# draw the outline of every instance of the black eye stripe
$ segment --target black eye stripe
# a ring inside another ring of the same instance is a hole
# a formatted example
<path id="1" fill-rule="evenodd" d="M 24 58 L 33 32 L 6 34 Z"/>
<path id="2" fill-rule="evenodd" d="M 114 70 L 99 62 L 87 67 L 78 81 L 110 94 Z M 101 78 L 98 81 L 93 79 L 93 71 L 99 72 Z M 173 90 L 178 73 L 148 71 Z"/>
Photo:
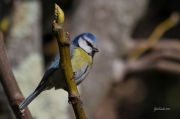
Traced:
<path id="1" fill-rule="evenodd" d="M 92 47 L 93 48 L 94 48 L 92 44 L 83 37 L 82 37 L 86 42 L 88 46 Z"/>
<path id="2" fill-rule="evenodd" d="M 93 48 L 92 44 L 88 41 L 86 41 L 88 46 L 92 47 Z"/>

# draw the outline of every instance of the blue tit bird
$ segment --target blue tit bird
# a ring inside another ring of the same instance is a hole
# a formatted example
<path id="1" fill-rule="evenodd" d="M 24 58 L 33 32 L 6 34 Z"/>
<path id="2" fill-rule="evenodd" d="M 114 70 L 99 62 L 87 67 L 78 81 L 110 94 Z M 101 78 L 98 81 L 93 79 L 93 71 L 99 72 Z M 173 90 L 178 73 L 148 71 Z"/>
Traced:
<path id="1" fill-rule="evenodd" d="M 98 42 L 95 36 L 90 33 L 83 33 L 75 38 L 72 42 L 70 46 L 70 55 L 72 66 L 73 71 L 76 84 L 79 85 L 86 77 L 90 71 L 92 67 L 93 63 L 93 58 L 96 52 L 99 52 L 98 47 Z M 21 110 L 28 106 L 42 91 L 48 90 L 53 88 L 54 86 L 55 90 L 57 89 L 61 89 L 61 88 L 66 90 L 67 88 L 67 86 L 65 81 L 63 78 L 62 73 L 62 69 L 60 68 L 59 67 L 60 56 L 58 54 L 55 59 L 45 73 L 42 79 L 37 87 L 34 92 L 33 92 L 19 105 L 19 109 Z"/>

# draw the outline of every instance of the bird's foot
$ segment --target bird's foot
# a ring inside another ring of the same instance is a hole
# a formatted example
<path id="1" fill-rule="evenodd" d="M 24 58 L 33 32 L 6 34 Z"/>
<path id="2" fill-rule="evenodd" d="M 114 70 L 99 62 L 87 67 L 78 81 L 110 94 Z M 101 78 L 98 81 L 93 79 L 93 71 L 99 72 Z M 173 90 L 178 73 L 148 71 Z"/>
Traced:
<path id="1" fill-rule="evenodd" d="M 25 109 L 23 109 L 21 110 L 20 111 L 21 116 L 24 116 L 25 114 L 24 115 Z"/>

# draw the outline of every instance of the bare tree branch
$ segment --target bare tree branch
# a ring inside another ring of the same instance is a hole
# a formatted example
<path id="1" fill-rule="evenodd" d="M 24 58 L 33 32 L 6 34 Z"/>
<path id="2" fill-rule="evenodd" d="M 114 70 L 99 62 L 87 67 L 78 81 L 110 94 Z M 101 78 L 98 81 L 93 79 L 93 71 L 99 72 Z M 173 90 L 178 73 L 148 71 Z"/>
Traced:
<path id="1" fill-rule="evenodd" d="M 28 109 L 24 110 L 26 111 L 22 113 L 25 115 L 22 115 L 18 107 L 20 103 L 24 100 L 24 97 L 21 92 L 18 86 L 14 76 L 12 72 L 12 70 L 6 54 L 5 51 L 5 49 L 3 37 L 2 33 L 0 31 L 0 80 L 1 82 L 7 97 L 8 98 L 9 104 L 13 111 L 17 119 L 33 119 Z"/>

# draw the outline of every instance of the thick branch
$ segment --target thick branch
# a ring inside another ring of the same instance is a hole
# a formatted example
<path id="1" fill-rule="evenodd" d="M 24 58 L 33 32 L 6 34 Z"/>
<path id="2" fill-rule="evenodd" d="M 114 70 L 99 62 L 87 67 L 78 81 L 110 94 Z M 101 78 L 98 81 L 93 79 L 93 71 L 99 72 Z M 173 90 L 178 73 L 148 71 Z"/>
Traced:
<path id="1" fill-rule="evenodd" d="M 24 97 L 21 92 L 18 86 L 14 76 L 12 72 L 11 67 L 6 55 L 5 50 L 3 38 L 1 31 L 0 34 L 0 80 L 1 82 L 7 97 L 9 102 L 9 104 L 13 111 L 17 119 L 33 119 L 28 109 L 25 110 L 25 112 L 23 112 L 24 115 L 21 114 L 19 109 L 18 107 L 20 103 L 24 100 Z"/>
<path id="2" fill-rule="evenodd" d="M 66 80 L 68 95 L 69 93 L 69 101 L 72 105 L 77 119 L 87 119 L 84 112 L 81 102 L 79 98 L 79 95 L 76 84 L 74 79 L 72 67 L 70 57 L 70 48 L 69 39 L 69 35 L 67 32 L 65 35 L 65 33 L 61 26 L 54 22 L 53 23 L 54 30 L 59 47 L 60 59 L 59 68 L 60 66 L 63 70 L 64 74 L 64 79 Z"/>

